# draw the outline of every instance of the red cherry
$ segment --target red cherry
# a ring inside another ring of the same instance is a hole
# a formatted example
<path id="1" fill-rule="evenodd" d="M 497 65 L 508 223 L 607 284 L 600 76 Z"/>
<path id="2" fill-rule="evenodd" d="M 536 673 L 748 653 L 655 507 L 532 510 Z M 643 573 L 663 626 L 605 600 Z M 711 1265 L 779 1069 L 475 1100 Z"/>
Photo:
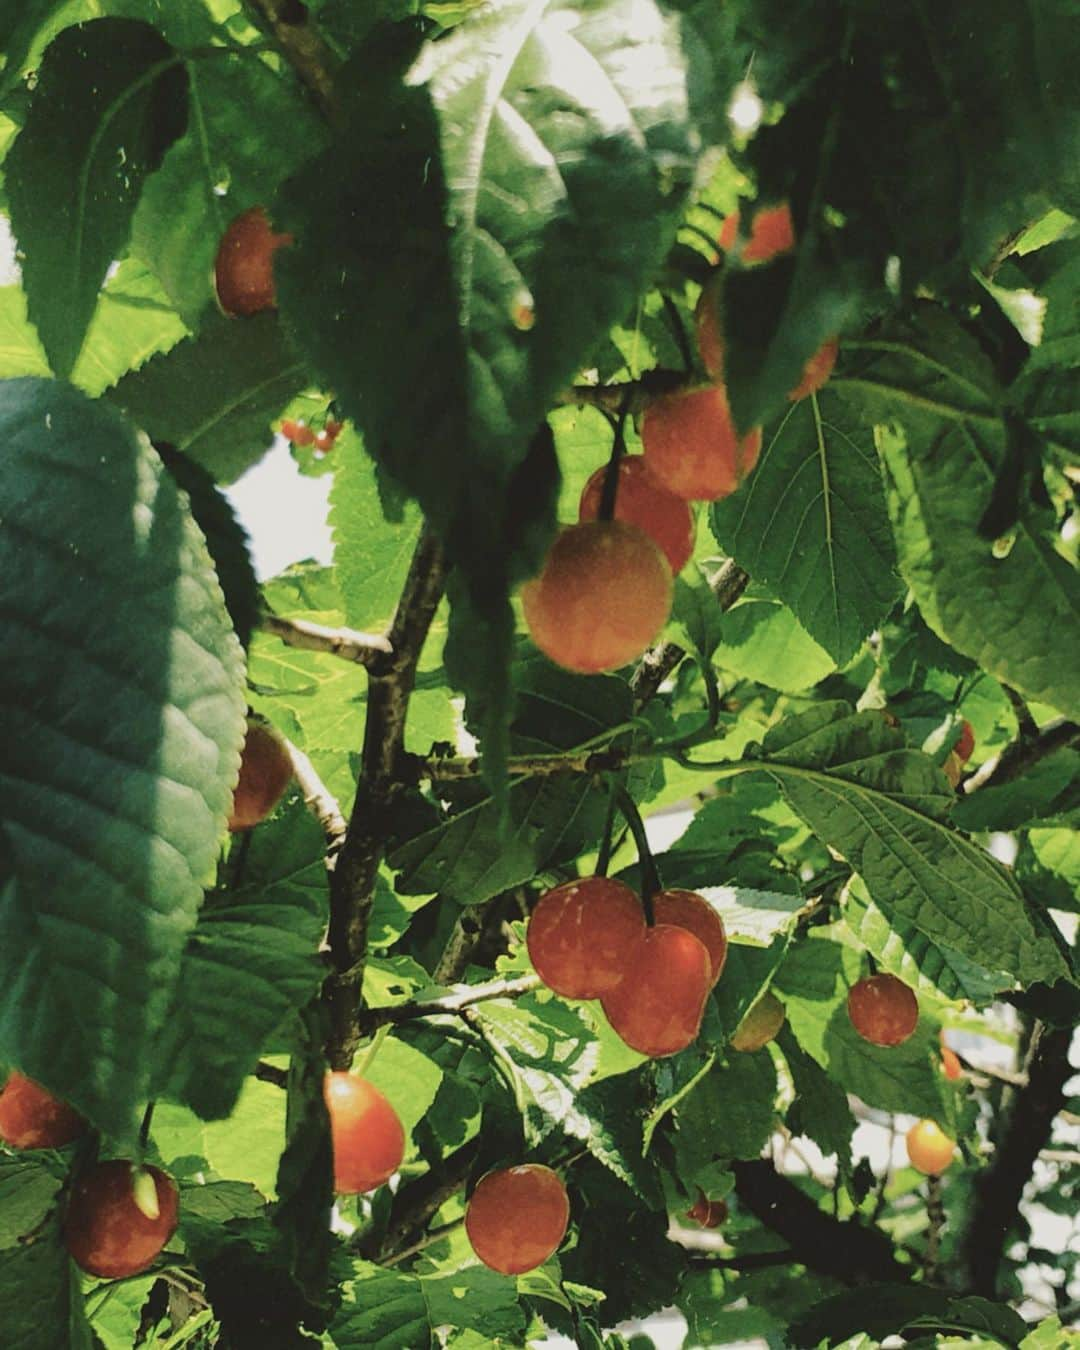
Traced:
<path id="1" fill-rule="evenodd" d="M 383 1094 L 367 1081 L 347 1072 L 329 1072 L 324 1081 L 324 1097 L 329 1115 L 334 1162 L 334 1187 L 339 1194 L 358 1194 L 373 1190 L 387 1181 L 400 1166 L 405 1152 L 405 1133 L 397 1113 Z"/>
<path id="2" fill-rule="evenodd" d="M 625 1043 L 645 1056 L 660 1057 L 678 1053 L 697 1038 L 711 983 L 712 966 L 708 950 L 698 938 L 684 928 L 659 923 L 648 929 L 627 960 L 623 981 L 601 998 L 601 1004 L 611 1026 Z"/>
<path id="3" fill-rule="evenodd" d="M 178 1226 L 178 1191 L 172 1178 L 154 1166 L 142 1170 L 152 1180 L 157 1212 L 156 1217 L 148 1217 L 136 1166 L 127 1160 L 114 1160 L 96 1164 L 80 1176 L 72 1191 L 64 1223 L 64 1242 L 71 1256 L 82 1269 L 102 1279 L 120 1279 L 146 1270 L 154 1261 Z"/>
<path id="4" fill-rule="evenodd" d="M 963 765 L 969 761 L 974 751 L 976 742 L 973 727 L 969 721 L 963 720 L 960 734 L 953 751 Z"/>
<path id="5" fill-rule="evenodd" d="M 854 1028 L 862 1038 L 875 1045 L 887 1047 L 897 1046 L 907 1040 L 915 1031 L 918 1020 L 918 1004 L 914 991 L 892 974 L 878 974 L 858 980 L 850 989 L 847 1001 L 848 1014 Z"/>
<path id="6" fill-rule="evenodd" d="M 661 631 L 670 613 L 674 583 L 668 562 L 654 542 L 638 527 L 621 521 L 593 521 L 565 527 L 553 542 L 539 576 L 522 587 L 521 595 L 526 621 L 535 644 L 553 661 L 570 670 L 588 674 L 612 670 L 638 658 Z"/>
<path id="7" fill-rule="evenodd" d="M 340 434 L 343 429 L 344 423 L 329 417 L 326 421 L 323 429 L 326 435 L 332 440 L 336 439 Z"/>
<path id="8" fill-rule="evenodd" d="M 489 1268 L 506 1275 L 522 1274 L 540 1266 L 554 1254 L 563 1240 L 569 1219 L 569 1199 L 564 1184 L 554 1170 L 539 1164 L 526 1164 L 487 1173 L 476 1186 L 466 1206 L 465 1225 L 468 1239 L 477 1257 Z"/>
<path id="9" fill-rule="evenodd" d="M 761 449 L 762 431 L 758 426 L 739 439 L 723 385 L 713 384 L 655 398 L 644 411 L 641 432 L 645 460 L 654 477 L 670 491 L 687 500 L 717 500 L 732 494 L 756 463 Z"/>
<path id="10" fill-rule="evenodd" d="M 705 371 L 715 380 L 722 379 L 724 364 L 724 342 L 720 306 L 723 284 L 722 274 L 716 271 L 702 288 L 695 310 L 695 329 L 699 353 Z"/>
<path id="11" fill-rule="evenodd" d="M 706 1228 L 716 1228 L 727 1220 L 729 1212 L 726 1202 L 722 1199 L 711 1201 L 699 1190 L 697 1199 L 692 1206 L 686 1213 L 686 1217 Z"/>
<path id="12" fill-rule="evenodd" d="M 793 402 L 798 401 L 818 391 L 827 381 L 831 375 L 837 359 L 839 346 L 839 339 L 835 337 L 826 341 L 809 359 L 804 368 L 802 379 L 788 394 L 788 399 Z"/>
<path id="13" fill-rule="evenodd" d="M 593 999 L 615 987 L 622 980 L 629 953 L 646 932 L 641 903 L 636 894 L 625 884 L 599 875 L 565 883 L 542 895 L 531 916 L 526 935 L 530 959 L 546 986 L 565 998 Z"/>
<path id="14" fill-rule="evenodd" d="M 292 777 L 292 763 L 287 751 L 274 732 L 260 722 L 249 721 L 241 756 L 241 764 L 228 827 L 231 832 L 247 829 L 258 824 L 271 813 L 283 794 Z"/>
<path id="15" fill-rule="evenodd" d="M 957 1081 L 963 1077 L 963 1071 L 961 1063 L 955 1052 L 947 1046 L 943 1045 L 941 1051 L 942 1069 L 946 1078 L 951 1081 Z"/>
<path id="16" fill-rule="evenodd" d="M 743 265 L 765 263 L 795 247 L 795 232 L 789 206 L 785 202 L 756 209 L 752 219 L 750 237 L 743 246 L 739 259 Z M 741 213 L 737 210 L 727 216 L 723 222 L 718 237 L 718 244 L 723 251 L 729 253 L 736 247 Z"/>
<path id="17" fill-rule="evenodd" d="M 230 221 L 220 242 L 215 262 L 215 284 L 219 304 L 226 315 L 247 317 L 274 307 L 276 299 L 273 272 L 273 256 L 278 249 L 293 242 L 292 234 L 274 232 L 264 208 L 255 205 Z"/>
<path id="18" fill-rule="evenodd" d="M 694 934 L 705 946 L 710 958 L 711 982 L 714 986 L 721 974 L 726 962 L 728 942 L 722 920 L 707 900 L 695 892 L 678 889 L 659 891 L 653 898 L 654 917 L 657 924 L 666 924 L 682 928 Z"/>
<path id="19" fill-rule="evenodd" d="M 69 1105 L 53 1096 L 45 1089 L 20 1073 L 13 1071 L 0 1093 L 0 1140 L 16 1149 L 62 1148 L 87 1131 L 87 1122 Z"/>
<path id="20" fill-rule="evenodd" d="M 667 557 L 673 574 L 678 574 L 692 555 L 694 544 L 694 520 L 687 502 L 671 493 L 652 477 L 642 455 L 627 455 L 619 461 L 614 519 L 639 527 L 654 541 Z M 597 470 L 587 482 L 580 501 L 579 521 L 592 521 L 598 519 L 607 466 Z"/>
<path id="21" fill-rule="evenodd" d="M 316 437 L 314 431 L 301 420 L 286 419 L 281 424 L 281 434 L 295 446 L 303 447 L 312 445 Z"/>

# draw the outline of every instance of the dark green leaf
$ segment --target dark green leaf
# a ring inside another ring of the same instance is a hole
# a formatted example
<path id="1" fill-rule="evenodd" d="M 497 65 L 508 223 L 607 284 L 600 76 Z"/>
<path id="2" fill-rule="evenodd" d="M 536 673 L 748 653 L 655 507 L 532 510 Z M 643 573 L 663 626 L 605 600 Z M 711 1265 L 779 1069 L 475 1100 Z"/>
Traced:
<path id="1" fill-rule="evenodd" d="M 24 254 L 23 277 L 31 315 L 56 374 L 66 376 L 73 370 L 108 267 L 127 243 L 132 218 L 145 178 L 159 165 L 169 146 L 183 133 L 187 112 L 187 73 L 171 48 L 148 24 L 109 18 L 65 28 L 50 46 L 41 67 L 24 126 L 4 165 L 14 231 Z"/>
<path id="2" fill-rule="evenodd" d="M 185 947 L 229 810 L 243 732 L 242 659 L 203 539 L 178 488 L 155 455 L 114 410 L 55 382 L 27 379 L 0 384 L 0 576 L 4 577 L 8 654 L 0 679 L 0 821 L 14 864 L 15 884 L 0 908 L 0 1051 L 119 1137 L 132 1129 L 135 1110 L 148 1094 L 157 1038 L 171 1005 Z"/>
<path id="3" fill-rule="evenodd" d="M 1007 1306 L 976 1297 L 963 1297 L 926 1286 L 875 1285 L 837 1295 L 826 1300 L 792 1326 L 790 1334 L 795 1344 L 836 1346 L 860 1332 L 883 1339 L 913 1327 L 946 1327 L 959 1332 L 986 1333 L 1005 1346 L 1017 1347 L 1028 1331 L 1028 1326 L 1020 1316 Z"/>
<path id="4" fill-rule="evenodd" d="M 776 1123 L 777 1075 L 771 1055 L 767 1049 L 751 1053 L 732 1052 L 727 1063 L 715 1065 L 690 1094 L 679 1103 L 675 1112 L 683 1153 L 700 1156 L 701 1164 L 713 1158 L 758 1158 Z"/>
<path id="5" fill-rule="evenodd" d="M 841 1175 L 850 1175 L 852 1163 L 851 1145 L 856 1122 L 848 1103 L 846 1091 L 808 1055 L 803 1052 L 787 1027 L 781 1029 L 778 1040 L 791 1073 L 795 1095 L 787 1114 L 787 1126 L 795 1136 L 803 1135 L 815 1143 L 826 1157 L 836 1155 Z"/>
<path id="6" fill-rule="evenodd" d="M 4 1311 L 4 1345 L 12 1350 L 91 1350 L 93 1343 L 89 1326 L 86 1319 L 79 1275 L 61 1242 L 60 1211 L 55 1209 L 30 1242 L 0 1250 L 0 1306 Z"/>
<path id="7" fill-rule="evenodd" d="M 16 1157 L 0 1153 L 0 1253 L 27 1240 L 45 1221 L 56 1200 L 63 1178 L 32 1155 Z"/>

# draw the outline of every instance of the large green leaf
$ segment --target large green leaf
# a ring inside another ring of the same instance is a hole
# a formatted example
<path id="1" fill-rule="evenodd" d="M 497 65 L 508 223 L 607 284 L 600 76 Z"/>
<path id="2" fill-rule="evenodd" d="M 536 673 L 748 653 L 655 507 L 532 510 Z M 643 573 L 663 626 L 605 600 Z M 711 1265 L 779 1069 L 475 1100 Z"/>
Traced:
<path id="1" fill-rule="evenodd" d="M 927 756 L 905 747 L 902 735 L 879 711 L 856 713 L 845 703 L 827 703 L 779 723 L 762 743 L 768 769 L 790 804 L 822 840 L 848 860 L 863 878 L 875 904 L 890 921 L 894 914 L 902 932 L 907 926 L 940 945 L 952 948 L 985 968 L 1009 971 L 1024 984 L 1067 976 L 1070 968 L 1046 922 L 1031 912 L 1012 873 L 945 822 L 951 796 L 945 777 Z"/>
<path id="2" fill-rule="evenodd" d="M 899 586 L 879 467 L 874 452 L 873 427 L 858 398 L 845 394 L 839 383 L 832 383 L 815 398 L 803 399 L 767 430 L 759 464 L 739 491 L 712 507 L 711 522 L 717 540 L 755 579 L 768 585 L 792 611 L 807 634 L 837 662 L 846 662 L 895 601 Z"/>
<path id="3" fill-rule="evenodd" d="M 108 268 L 127 242 L 133 214 L 144 182 L 185 127 L 187 75 L 171 47 L 147 24 L 109 17 L 63 30 L 50 46 L 39 71 L 26 122 L 4 165 L 14 231 L 24 254 L 23 275 L 30 313 L 55 372 L 66 377 L 73 369 Z"/>
<path id="4" fill-rule="evenodd" d="M 944 1327 L 956 1332 L 980 1333 L 993 1338 L 993 1344 L 1014 1347 L 1019 1345 L 1028 1331 L 1028 1324 L 1011 1307 L 974 1296 L 962 1297 L 924 1284 L 917 1287 L 896 1285 L 876 1285 L 836 1295 L 819 1304 L 790 1328 L 792 1343 L 819 1346 L 849 1344 L 852 1337 L 864 1336 L 885 1339 L 909 1329 L 924 1327 L 932 1334 Z"/>
<path id="5" fill-rule="evenodd" d="M 55 1203 L 62 1184 L 62 1176 L 42 1162 L 39 1156 L 32 1154 L 16 1157 L 0 1153 L 0 1252 L 26 1241 L 27 1237 L 42 1225 Z"/>
<path id="6" fill-rule="evenodd" d="M 287 1016 L 301 1009 L 316 995 L 324 973 L 317 951 L 327 920 L 325 842 L 320 826 L 297 797 L 285 815 L 265 825 L 243 843 L 243 877 L 231 890 L 210 893 L 186 946 L 177 995 L 163 1038 L 156 1093 L 189 1104 L 202 1118 L 221 1119 L 231 1112 L 245 1078 Z"/>
<path id="7" fill-rule="evenodd" d="M 847 366 L 838 385 L 860 390 L 879 425 L 877 437 L 886 473 L 886 494 L 903 576 L 913 590 L 927 624 L 949 644 L 1007 685 L 1074 716 L 1080 713 L 1080 576 L 1055 546 L 1053 520 L 1024 501 L 1008 547 L 1001 550 L 978 532 L 1006 456 L 1006 429 L 990 364 L 974 340 L 946 313 L 926 303 L 911 321 L 892 324 L 880 337 L 858 345 L 860 355 Z"/>
<path id="8" fill-rule="evenodd" d="M 122 379 L 108 394 L 154 439 L 169 442 L 198 462 L 219 482 L 231 482 L 260 458 L 272 445 L 271 422 L 306 383 L 306 367 L 287 344 L 273 315 L 261 315 L 243 321 L 218 316 L 203 324 L 198 333 Z"/>
<path id="9" fill-rule="evenodd" d="M 4 1311 L 4 1344 L 12 1350 L 92 1350 L 93 1344 L 85 1313 L 80 1279 L 61 1240 L 59 1209 L 55 1209 L 41 1225 L 21 1243 L 0 1251 L 0 1306 Z"/>
<path id="10" fill-rule="evenodd" d="M 243 733 L 242 658 L 202 536 L 190 517 L 185 498 L 151 449 L 116 412 L 59 383 L 26 378 L 0 384 L 0 557 L 8 657 L 0 674 L 0 832 L 10 852 L 14 880 L 0 904 L 0 1054 L 73 1101 L 97 1124 L 123 1136 L 149 1089 L 156 1039 L 171 1003 L 185 945 L 225 826 Z"/>

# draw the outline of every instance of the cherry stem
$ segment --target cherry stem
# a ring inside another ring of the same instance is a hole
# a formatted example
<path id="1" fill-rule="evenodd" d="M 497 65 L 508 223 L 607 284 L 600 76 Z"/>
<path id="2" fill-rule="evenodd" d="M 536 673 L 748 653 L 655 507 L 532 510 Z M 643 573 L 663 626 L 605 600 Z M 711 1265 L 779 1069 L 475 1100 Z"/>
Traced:
<path id="1" fill-rule="evenodd" d="M 682 359 L 684 372 L 690 374 L 694 369 L 694 359 L 681 314 L 671 297 L 664 292 L 661 297 L 665 313 L 667 317 Z"/>
<path id="2" fill-rule="evenodd" d="M 652 900 L 655 893 L 663 888 L 655 861 L 649 845 L 644 823 L 633 799 L 625 787 L 617 785 L 615 789 L 615 801 L 633 836 L 637 850 L 641 877 L 641 893 L 646 925 L 653 926 L 655 922 Z"/>
<path id="3" fill-rule="evenodd" d="M 602 521 L 612 521 L 616 507 L 620 462 L 626 450 L 625 431 L 625 422 L 630 401 L 624 397 L 617 416 L 612 419 L 614 434 L 612 449 L 605 474 L 598 511 L 598 519 Z"/>
<path id="4" fill-rule="evenodd" d="M 389 1024 L 385 1024 L 377 1029 L 369 1044 L 362 1053 L 358 1062 L 354 1065 L 353 1072 L 361 1078 L 370 1068 L 390 1029 Z"/>
<path id="5" fill-rule="evenodd" d="M 613 780 L 610 791 L 606 815 L 601 841 L 594 872 L 598 876 L 606 876 L 608 871 L 613 851 L 615 813 L 616 815 L 616 795 L 617 785 Z"/>
<path id="6" fill-rule="evenodd" d="M 149 1146 L 151 1129 L 156 1101 L 150 1100 L 146 1106 L 139 1132 L 139 1145 L 141 1152 L 145 1153 Z"/>

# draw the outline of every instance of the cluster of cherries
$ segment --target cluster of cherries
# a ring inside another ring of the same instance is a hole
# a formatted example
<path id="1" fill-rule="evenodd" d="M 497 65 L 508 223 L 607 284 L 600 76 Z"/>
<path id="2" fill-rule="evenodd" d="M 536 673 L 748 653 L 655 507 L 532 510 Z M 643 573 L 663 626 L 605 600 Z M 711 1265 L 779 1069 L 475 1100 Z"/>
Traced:
<path id="1" fill-rule="evenodd" d="M 692 555 L 694 524 L 690 502 L 718 500 L 732 494 L 757 463 L 763 437 L 760 425 L 740 437 L 732 417 L 724 377 L 724 346 L 721 307 L 722 272 L 717 271 L 703 289 L 695 313 L 697 344 L 706 382 L 651 399 L 641 420 L 642 455 L 625 457 L 619 463 L 612 521 L 598 519 L 606 469 L 599 470 L 588 483 L 581 499 L 578 524 L 564 528 L 553 542 L 539 575 L 523 587 L 522 600 L 527 624 L 537 646 L 557 664 L 582 674 L 613 670 L 639 657 L 667 623 L 673 597 L 673 580 Z M 717 247 L 744 267 L 763 265 L 795 248 L 795 233 L 788 205 L 762 207 L 754 214 L 749 239 L 740 242 L 738 211 L 723 220 Z M 819 390 L 832 373 L 839 344 L 833 337 L 811 357 L 789 398 L 795 402 Z"/>

